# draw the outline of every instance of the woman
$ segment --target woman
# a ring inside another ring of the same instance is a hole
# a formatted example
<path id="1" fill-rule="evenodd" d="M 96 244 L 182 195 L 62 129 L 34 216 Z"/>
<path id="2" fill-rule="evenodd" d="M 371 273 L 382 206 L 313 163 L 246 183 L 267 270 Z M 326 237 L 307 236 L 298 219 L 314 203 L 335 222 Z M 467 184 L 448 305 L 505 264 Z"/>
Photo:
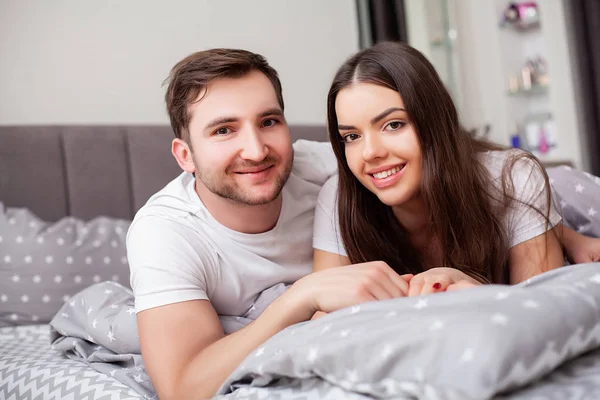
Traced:
<path id="1" fill-rule="evenodd" d="M 473 139 L 461 127 L 453 101 L 434 68 L 421 53 L 407 45 L 399 43 L 382 43 L 356 54 L 339 69 L 329 92 L 327 105 L 329 137 L 338 160 L 339 178 L 330 180 L 322 189 L 315 219 L 315 270 L 381 259 L 410 281 L 409 295 L 423 294 L 485 283 L 518 283 L 535 275 L 565 265 L 559 237 L 561 218 L 553 206 L 547 175 L 537 159 L 524 151 L 508 150 Z"/>

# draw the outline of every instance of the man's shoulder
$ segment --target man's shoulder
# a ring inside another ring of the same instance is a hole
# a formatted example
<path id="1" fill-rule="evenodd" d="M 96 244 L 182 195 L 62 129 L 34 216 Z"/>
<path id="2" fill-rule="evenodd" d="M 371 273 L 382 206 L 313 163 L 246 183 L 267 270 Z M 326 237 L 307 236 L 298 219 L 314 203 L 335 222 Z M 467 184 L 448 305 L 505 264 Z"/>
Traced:
<path id="1" fill-rule="evenodd" d="M 202 207 L 201 203 L 198 199 L 190 195 L 190 185 L 193 185 L 194 177 L 190 174 L 184 172 L 170 182 L 163 188 L 150 197 L 147 201 L 136 213 L 133 221 L 148 216 L 162 216 L 166 218 L 176 218 L 199 212 Z"/>
<path id="2" fill-rule="evenodd" d="M 146 237 L 152 235 L 165 238 L 172 237 L 185 237 L 189 240 L 203 240 L 206 236 L 207 223 L 203 219 L 205 209 L 193 190 L 194 179 L 191 174 L 183 173 L 168 184 L 162 189 L 153 195 L 149 199 L 136 213 L 128 232 L 128 237 L 133 233 Z"/>

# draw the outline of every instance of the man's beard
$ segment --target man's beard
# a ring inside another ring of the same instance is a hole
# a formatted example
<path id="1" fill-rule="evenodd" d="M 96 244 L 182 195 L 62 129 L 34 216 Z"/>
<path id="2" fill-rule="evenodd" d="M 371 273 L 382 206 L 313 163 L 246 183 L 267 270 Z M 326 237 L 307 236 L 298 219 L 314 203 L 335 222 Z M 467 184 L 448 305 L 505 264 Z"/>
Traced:
<path id="1" fill-rule="evenodd" d="M 225 173 L 212 173 L 209 168 L 201 168 L 194 159 L 194 164 L 196 168 L 196 175 L 207 189 L 213 193 L 223 198 L 242 204 L 250 206 L 255 206 L 267 204 L 275 200 L 281 192 L 291 173 L 294 155 L 292 151 L 289 161 L 282 172 L 277 177 L 273 191 L 261 197 L 253 197 L 251 193 L 246 193 L 238 186 L 236 182 L 229 179 L 227 170 L 259 167 L 263 166 L 267 167 L 271 165 L 275 166 L 278 160 L 272 157 L 268 157 L 264 160 L 258 163 L 250 162 L 246 162 L 233 168 L 233 166 L 228 167 Z"/>

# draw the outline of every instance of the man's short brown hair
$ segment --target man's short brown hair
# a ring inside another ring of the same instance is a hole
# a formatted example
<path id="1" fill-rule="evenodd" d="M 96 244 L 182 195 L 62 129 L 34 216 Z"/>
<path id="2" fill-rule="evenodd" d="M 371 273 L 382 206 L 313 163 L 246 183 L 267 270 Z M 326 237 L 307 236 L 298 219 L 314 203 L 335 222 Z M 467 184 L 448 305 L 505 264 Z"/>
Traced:
<path id="1" fill-rule="evenodd" d="M 167 109 L 174 134 L 178 138 L 182 138 L 189 143 L 189 125 L 190 119 L 189 106 L 196 102 L 202 90 L 213 80 L 225 78 L 239 78 L 255 70 L 263 73 L 271 82 L 275 90 L 280 107 L 283 112 L 284 106 L 281 84 L 277 73 L 268 63 L 265 57 L 245 50 L 217 48 L 193 53 L 179 62 L 173 67 L 167 80 L 169 82 L 165 97 Z"/>

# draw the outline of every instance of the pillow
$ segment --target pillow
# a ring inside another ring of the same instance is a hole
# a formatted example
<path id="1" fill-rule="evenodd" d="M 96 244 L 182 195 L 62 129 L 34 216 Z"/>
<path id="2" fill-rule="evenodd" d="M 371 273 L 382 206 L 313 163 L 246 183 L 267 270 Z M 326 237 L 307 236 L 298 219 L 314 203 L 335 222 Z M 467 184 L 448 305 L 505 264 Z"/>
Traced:
<path id="1" fill-rule="evenodd" d="M 563 223 L 582 234 L 593 237 L 600 237 L 600 206 L 597 199 L 600 198 L 600 177 L 596 177 L 586 172 L 572 168 L 568 166 L 560 166 L 546 169 L 552 186 L 556 204 L 563 217 Z"/>
<path id="2" fill-rule="evenodd" d="M 130 221 L 101 217 L 85 222 L 68 216 L 54 223 L 42 221 L 28 209 L 20 208 L 6 208 L 0 202 L 0 327 L 11 325 L 22 325 L 36 323 L 48 323 L 64 303 L 72 296 L 92 284 L 108 280 L 118 282 L 129 287 L 129 270 L 126 256 L 125 237 Z"/>
<path id="3" fill-rule="evenodd" d="M 591 350 L 600 348 L 600 262 L 568 266 L 543 273 L 519 285 L 483 285 L 475 288 L 423 296 L 370 302 L 331 313 L 317 320 L 291 326 L 266 341 L 235 370 L 221 387 L 219 394 L 227 394 L 239 388 L 239 398 L 257 396 L 256 387 L 277 388 L 279 392 L 269 393 L 271 398 L 289 388 L 301 388 L 306 381 L 314 392 L 322 393 L 332 385 L 345 390 L 334 398 L 352 398 L 356 392 L 369 398 L 452 399 L 489 399 L 500 393 L 507 393 L 537 381 L 568 361 Z M 552 381 L 560 381 L 560 375 Z"/>

